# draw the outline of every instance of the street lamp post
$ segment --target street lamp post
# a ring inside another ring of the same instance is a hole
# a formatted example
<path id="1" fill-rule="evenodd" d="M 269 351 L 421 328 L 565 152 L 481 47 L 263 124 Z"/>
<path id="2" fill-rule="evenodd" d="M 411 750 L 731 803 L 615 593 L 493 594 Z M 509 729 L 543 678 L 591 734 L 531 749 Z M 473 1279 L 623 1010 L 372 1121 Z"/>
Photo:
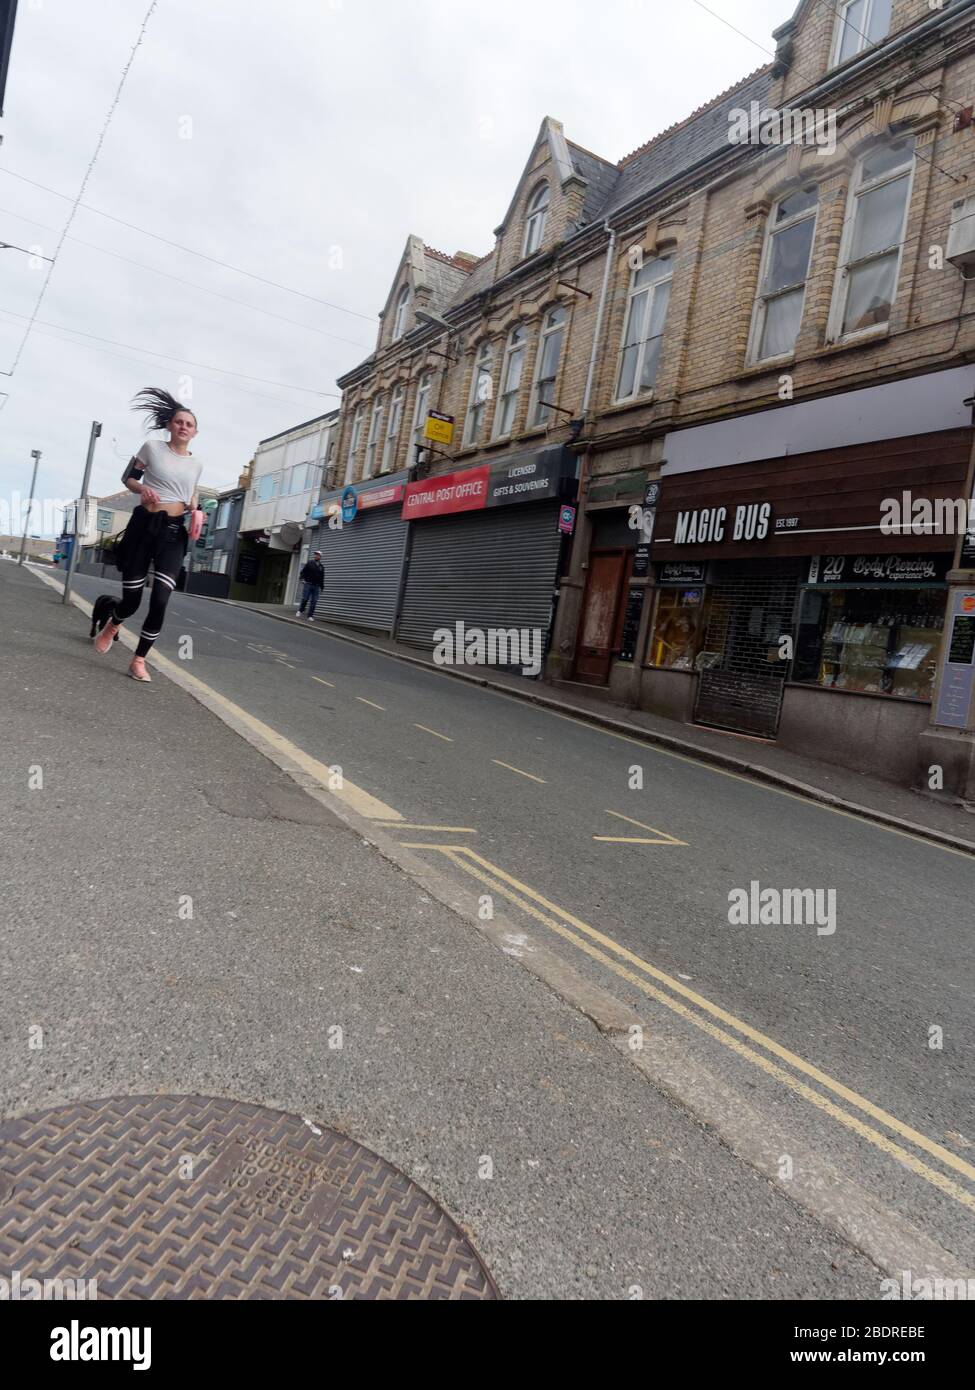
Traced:
<path id="1" fill-rule="evenodd" d="M 27 516 L 25 520 L 24 531 L 17 565 L 23 565 L 27 538 L 33 504 L 36 481 L 39 463 L 41 456 L 41 450 L 31 450 L 31 456 L 34 461 L 33 473 L 28 500 Z"/>
<path id="2" fill-rule="evenodd" d="M 92 421 L 88 449 L 80 497 L 75 509 L 74 537 L 62 597 L 62 604 L 67 603 L 70 593 L 75 568 L 77 564 L 80 545 L 79 524 L 81 507 L 85 505 L 88 489 L 96 441 L 101 432 L 101 423 Z"/>

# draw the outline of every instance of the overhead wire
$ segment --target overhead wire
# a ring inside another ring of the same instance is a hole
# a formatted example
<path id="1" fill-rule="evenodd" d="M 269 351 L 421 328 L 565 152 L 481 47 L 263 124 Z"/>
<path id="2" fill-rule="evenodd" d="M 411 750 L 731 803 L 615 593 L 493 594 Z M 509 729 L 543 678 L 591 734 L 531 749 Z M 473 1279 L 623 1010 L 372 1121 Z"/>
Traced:
<path id="1" fill-rule="evenodd" d="M 16 351 L 11 369 L 1 374 L 12 377 L 16 371 L 38 315 L 56 266 L 59 253 L 72 224 L 103 145 L 110 124 L 121 97 L 124 86 L 149 22 L 157 6 L 158 0 L 150 0 L 137 36 L 121 73 L 114 96 L 104 121 L 93 152 L 64 226 L 20 343 Z M 0 405 L 0 410 L 7 404 L 5 399 Z"/>
<path id="2" fill-rule="evenodd" d="M 209 288 L 123 255 L 117 252 L 74 236 L 69 236 L 67 240 L 113 258 L 212 296 L 281 321 L 367 352 L 371 350 L 370 345 L 357 342 L 328 332 L 313 325 L 291 319 L 262 307 Z M 0 207 L 1 212 L 47 230 L 57 230 L 49 225 L 14 210 Z"/>
<path id="3" fill-rule="evenodd" d="M 188 246 L 182 244 L 88 204 L 79 204 L 83 209 L 162 243 L 269 286 L 290 293 L 339 312 L 345 313 L 375 323 L 379 316 L 366 314 L 318 297 L 307 292 L 275 281 Z M 4 174 L 63 199 L 70 196 L 7 168 L 0 167 L 0 174 Z"/>
<path id="4" fill-rule="evenodd" d="M 77 335 L 97 342 L 165 358 L 186 366 L 191 366 L 260 383 L 308 394 L 340 399 L 339 394 L 296 385 L 292 383 L 267 379 L 205 363 L 195 361 L 180 354 L 168 354 L 143 345 L 134 345 L 93 334 L 61 324 L 55 324 L 36 318 L 36 322 L 48 328 Z M 0 305 L 0 311 L 13 317 L 22 319 L 28 317 Z"/>

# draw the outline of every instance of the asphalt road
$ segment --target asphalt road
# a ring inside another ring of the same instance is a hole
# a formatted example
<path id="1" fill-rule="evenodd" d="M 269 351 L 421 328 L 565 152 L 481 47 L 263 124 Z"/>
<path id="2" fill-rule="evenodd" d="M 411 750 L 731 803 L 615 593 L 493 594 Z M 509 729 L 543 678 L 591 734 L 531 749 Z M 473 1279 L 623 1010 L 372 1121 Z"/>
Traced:
<path id="1" fill-rule="evenodd" d="M 788 1190 L 740 1159 L 695 1114 L 653 1085 L 584 1014 L 441 901 L 323 802 L 313 798 L 182 689 L 158 673 L 151 687 L 124 680 L 125 649 L 99 659 L 86 639 L 87 621 L 29 572 L 0 564 L 0 919 L 0 1114 L 14 1117 L 81 1099 L 151 1094 L 216 1095 L 265 1105 L 339 1129 L 411 1174 L 464 1227 L 508 1298 L 878 1298 L 881 1272 L 859 1249 L 794 1201 Z M 249 658 L 243 652 L 196 667 L 215 679 L 222 660 L 237 664 L 244 699 Z M 177 608 L 219 621 L 221 607 L 181 601 Z M 345 1032 L 341 1050 L 329 1046 L 335 1024 Z M 273 677 L 295 682 L 296 673 L 276 665 Z M 264 639 L 282 626 L 264 620 Z"/>
<path id="2" fill-rule="evenodd" d="M 596 981 L 646 1008 L 647 994 L 545 927 L 550 907 L 602 935 L 622 951 L 707 1000 L 726 1032 L 760 1035 L 759 1050 L 786 1049 L 830 1100 L 896 1144 L 898 1153 L 870 1141 L 688 1019 L 655 1003 L 655 1023 L 683 1052 L 744 1093 L 809 1151 L 818 1153 L 975 1268 L 973 1066 L 975 1055 L 975 965 L 971 943 L 975 866 L 972 859 L 538 708 L 257 613 L 176 594 L 159 650 L 178 660 L 181 639 L 192 638 L 191 673 L 403 815 L 408 826 L 452 827 L 397 834 L 400 842 L 432 846 L 416 852 L 468 884 L 471 867 L 537 907 L 524 921 Z M 818 890 L 836 909 L 830 923 L 738 925 L 729 921 L 729 894 L 754 882 L 763 888 Z M 90 598 L 112 586 L 82 577 L 77 590 Z"/>

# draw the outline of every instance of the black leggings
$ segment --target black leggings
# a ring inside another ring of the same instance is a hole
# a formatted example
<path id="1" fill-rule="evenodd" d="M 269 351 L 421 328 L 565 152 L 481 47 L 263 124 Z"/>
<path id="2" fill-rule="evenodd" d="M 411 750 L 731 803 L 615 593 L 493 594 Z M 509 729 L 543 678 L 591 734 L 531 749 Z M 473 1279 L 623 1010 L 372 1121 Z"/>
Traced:
<path id="1" fill-rule="evenodd" d="M 122 579 L 123 596 L 116 605 L 112 617 L 114 623 L 121 624 L 138 609 L 147 582 L 150 563 L 154 572 L 149 608 L 136 651 L 137 657 L 145 657 L 161 631 L 170 594 L 175 587 L 188 544 L 188 535 L 183 518 L 174 518 L 163 512 L 150 513 L 140 505 L 134 509 L 121 543 L 123 550 Z"/>

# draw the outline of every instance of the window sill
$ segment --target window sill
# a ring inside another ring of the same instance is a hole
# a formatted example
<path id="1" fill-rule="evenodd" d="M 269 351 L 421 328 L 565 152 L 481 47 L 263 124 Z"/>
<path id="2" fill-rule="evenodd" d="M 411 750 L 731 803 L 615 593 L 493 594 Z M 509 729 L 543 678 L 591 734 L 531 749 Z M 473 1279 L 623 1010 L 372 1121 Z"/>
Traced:
<path id="1" fill-rule="evenodd" d="M 652 390 L 644 394 L 621 402 L 615 402 L 600 413 L 604 416 L 620 414 L 632 410 L 654 404 L 655 400 L 655 394 Z"/>
<path id="2" fill-rule="evenodd" d="M 509 437 L 509 442 L 519 442 L 523 440 L 544 436 L 548 434 L 550 427 L 546 425 L 534 426 L 515 435 Z"/>
<path id="3" fill-rule="evenodd" d="M 866 348 L 887 340 L 891 335 L 889 323 L 880 327 L 838 340 L 827 344 L 810 355 L 810 360 L 816 360 L 859 348 Z"/>
<path id="4" fill-rule="evenodd" d="M 796 361 L 795 351 L 771 358 L 764 359 L 760 362 L 752 362 L 747 364 L 734 380 L 747 380 L 752 378 L 777 372 L 794 365 Z"/>

